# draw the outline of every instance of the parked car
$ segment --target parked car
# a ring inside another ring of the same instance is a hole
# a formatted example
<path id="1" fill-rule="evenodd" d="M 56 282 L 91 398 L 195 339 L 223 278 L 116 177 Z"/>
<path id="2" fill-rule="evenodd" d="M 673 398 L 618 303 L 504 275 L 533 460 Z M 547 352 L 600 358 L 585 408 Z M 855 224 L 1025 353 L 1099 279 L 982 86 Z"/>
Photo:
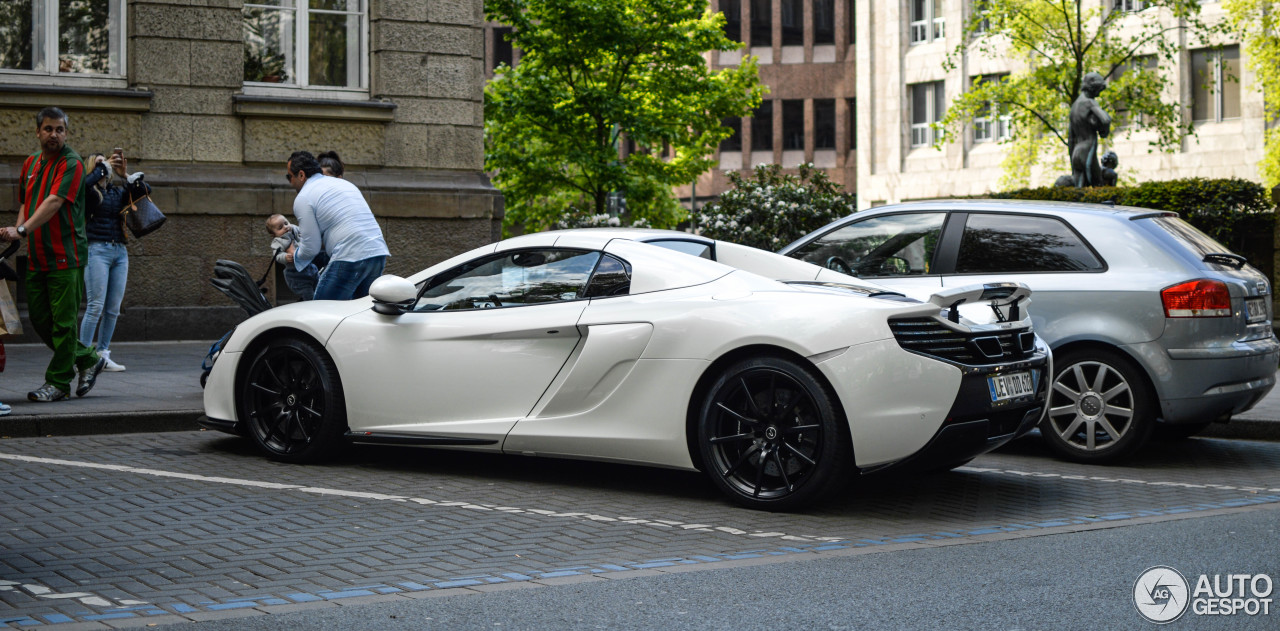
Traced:
<path id="1" fill-rule="evenodd" d="M 854 474 L 895 465 L 942 469 L 956 466 L 1036 427 L 1047 398 L 1048 348 L 1034 336 L 1024 307 L 1030 291 L 1014 282 L 938 289 L 925 302 L 773 253 L 676 232 L 598 229 L 529 234 L 472 250 L 406 278 L 383 276 L 364 300 L 298 302 L 269 310 L 240 323 L 214 358 L 204 394 L 204 427 L 247 435 L 269 457 L 288 462 L 314 462 L 328 457 L 348 443 L 411 445 L 633 463 L 704 471 L 730 499 L 752 508 L 787 511 L 831 494 Z M 960 304 L 972 305 L 973 320 L 961 313 Z"/>
<path id="2" fill-rule="evenodd" d="M 891 287 L 927 290 L 1001 280 L 1023 282 L 1034 290 L 1033 326 L 1053 350 L 1056 368 L 1049 411 L 1040 428 L 1052 451 L 1068 459 L 1085 462 L 1116 461 L 1140 449 L 1160 421 L 1162 431 L 1186 437 L 1253 407 L 1274 386 L 1280 347 L 1272 330 L 1271 288 L 1267 278 L 1237 255 L 1170 212 L 1105 205 L 1045 202 L 973 200 L 908 203 L 865 210 L 826 226 L 784 247 L 780 253 Z"/>

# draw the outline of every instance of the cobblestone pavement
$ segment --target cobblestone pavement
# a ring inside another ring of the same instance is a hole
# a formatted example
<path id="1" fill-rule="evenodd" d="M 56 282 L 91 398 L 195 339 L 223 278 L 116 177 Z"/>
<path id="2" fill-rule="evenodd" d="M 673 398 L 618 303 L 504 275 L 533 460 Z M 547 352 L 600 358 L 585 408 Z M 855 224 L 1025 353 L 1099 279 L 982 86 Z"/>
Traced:
<path id="1" fill-rule="evenodd" d="M 73 622 L 82 627 L 127 626 L 234 615 L 242 609 L 279 610 L 330 600 L 418 596 L 452 588 L 489 591 L 520 583 L 761 558 L 897 545 L 939 545 L 994 536 L 1025 536 L 1280 503 L 1280 443 L 1209 439 L 1159 443 L 1126 466 L 1090 467 L 1052 460 L 1035 440 L 1025 439 L 950 473 L 916 477 L 884 476 L 860 480 L 842 499 L 806 514 L 770 514 L 731 507 L 700 474 L 616 465 L 402 448 L 357 448 L 335 465 L 303 467 L 270 462 L 256 455 L 247 441 L 209 431 L 0 440 L 0 626 L 23 628 Z"/>

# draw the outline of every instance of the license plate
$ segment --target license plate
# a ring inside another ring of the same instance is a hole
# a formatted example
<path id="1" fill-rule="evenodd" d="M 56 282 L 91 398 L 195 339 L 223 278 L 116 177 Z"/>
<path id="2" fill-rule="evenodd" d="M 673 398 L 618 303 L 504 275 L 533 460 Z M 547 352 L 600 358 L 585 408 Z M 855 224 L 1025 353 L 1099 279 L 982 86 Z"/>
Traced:
<path id="1" fill-rule="evenodd" d="M 1018 372 L 1007 374 L 988 376 L 988 384 L 992 403 L 999 401 L 1034 394 L 1035 390 L 1035 381 L 1032 372 Z"/>
<path id="2" fill-rule="evenodd" d="M 1255 323 L 1267 320 L 1267 311 L 1265 301 L 1267 297 L 1257 297 L 1255 298 L 1246 298 L 1245 303 L 1247 318 L 1247 323 Z"/>

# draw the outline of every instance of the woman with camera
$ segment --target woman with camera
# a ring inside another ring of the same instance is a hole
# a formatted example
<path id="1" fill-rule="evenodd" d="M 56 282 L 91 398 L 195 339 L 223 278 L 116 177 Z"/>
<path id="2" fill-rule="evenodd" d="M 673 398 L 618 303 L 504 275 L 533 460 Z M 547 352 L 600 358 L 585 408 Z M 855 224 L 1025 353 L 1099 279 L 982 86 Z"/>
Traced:
<path id="1" fill-rule="evenodd" d="M 104 371 L 122 372 L 126 369 L 111 358 L 109 348 L 119 314 L 128 275 L 128 257 L 122 211 L 131 201 L 149 193 L 150 189 L 141 179 L 141 173 L 127 176 L 127 161 L 121 148 L 115 148 L 109 158 L 99 154 L 90 155 L 88 161 L 94 167 L 85 179 L 86 203 L 86 231 L 89 244 L 89 255 L 85 271 L 87 305 L 80 329 L 80 342 L 93 347 L 95 331 L 98 339 L 95 350 L 106 360 Z"/>

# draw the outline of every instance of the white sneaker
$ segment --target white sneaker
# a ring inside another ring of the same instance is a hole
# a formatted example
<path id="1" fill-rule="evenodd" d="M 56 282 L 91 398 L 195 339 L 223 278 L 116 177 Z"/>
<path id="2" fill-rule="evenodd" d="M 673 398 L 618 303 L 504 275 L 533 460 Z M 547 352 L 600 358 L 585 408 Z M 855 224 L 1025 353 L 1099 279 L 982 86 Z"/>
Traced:
<path id="1" fill-rule="evenodd" d="M 126 367 L 113 361 L 110 357 L 110 350 L 99 350 L 98 355 L 106 361 L 103 371 L 108 372 L 121 372 L 125 371 Z"/>

